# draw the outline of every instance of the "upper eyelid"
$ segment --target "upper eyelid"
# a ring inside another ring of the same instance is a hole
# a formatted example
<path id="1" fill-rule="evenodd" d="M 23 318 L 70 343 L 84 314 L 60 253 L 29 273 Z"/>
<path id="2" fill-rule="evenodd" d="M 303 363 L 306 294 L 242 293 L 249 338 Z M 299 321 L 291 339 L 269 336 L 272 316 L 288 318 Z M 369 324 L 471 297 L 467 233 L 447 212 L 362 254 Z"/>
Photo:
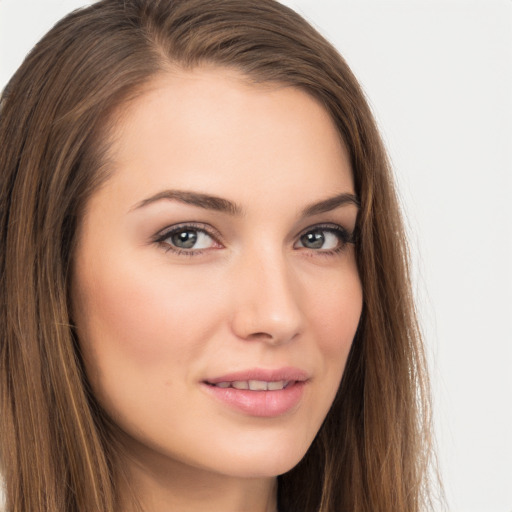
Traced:
<path id="1" fill-rule="evenodd" d="M 336 232 L 336 231 L 345 233 L 352 238 L 354 234 L 353 230 L 349 229 L 338 223 L 329 222 L 327 223 L 320 223 L 314 224 L 303 229 L 295 237 L 299 237 L 306 233 L 310 231 L 319 230 L 333 231 Z"/>
<path id="2" fill-rule="evenodd" d="M 320 222 L 311 225 L 301 230 L 300 233 L 302 233 L 317 229 L 325 229 L 342 230 L 348 232 L 350 232 L 350 230 L 338 223 L 332 222 Z"/>
<path id="3" fill-rule="evenodd" d="M 156 237 L 182 229 L 188 228 L 192 228 L 203 231 L 209 234 L 220 234 L 217 229 L 210 225 L 202 222 L 191 221 L 174 224 L 167 226 L 157 232 L 155 236 Z M 351 230 L 338 223 L 332 222 L 319 222 L 301 229 L 295 236 L 299 236 L 304 233 L 316 229 L 329 229 L 346 231 L 347 233 L 351 233 Z"/>
<path id="4" fill-rule="evenodd" d="M 177 231 L 184 230 L 188 228 L 206 233 L 209 236 L 218 242 L 220 242 L 222 238 L 217 230 L 208 224 L 196 222 L 184 222 L 165 227 L 154 235 L 153 239 L 156 241 L 163 240 L 173 233 Z"/>

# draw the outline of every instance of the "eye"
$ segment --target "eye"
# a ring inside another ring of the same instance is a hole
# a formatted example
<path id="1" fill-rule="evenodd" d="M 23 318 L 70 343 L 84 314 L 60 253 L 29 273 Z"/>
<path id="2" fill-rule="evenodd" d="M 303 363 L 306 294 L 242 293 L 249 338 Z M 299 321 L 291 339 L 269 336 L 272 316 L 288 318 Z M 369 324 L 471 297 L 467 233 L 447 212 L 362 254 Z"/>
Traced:
<path id="1" fill-rule="evenodd" d="M 186 253 L 190 255 L 199 253 L 203 250 L 222 247 L 209 232 L 205 228 L 194 225 L 188 224 L 177 226 L 167 229 L 156 237 L 155 241 L 164 246 L 167 251 L 172 251 L 181 254 Z"/>
<path id="2" fill-rule="evenodd" d="M 168 236 L 170 243 L 176 247 L 182 249 L 203 249 L 208 247 L 211 245 L 212 241 L 211 237 L 207 234 L 196 229 L 191 229 L 187 228 L 173 233 Z"/>
<path id="3" fill-rule="evenodd" d="M 352 237 L 350 233 L 340 226 L 334 225 L 327 226 L 318 226 L 309 229 L 301 234 L 294 248 L 303 248 L 326 253 L 332 253 L 340 251 L 349 243 L 352 242 Z"/>

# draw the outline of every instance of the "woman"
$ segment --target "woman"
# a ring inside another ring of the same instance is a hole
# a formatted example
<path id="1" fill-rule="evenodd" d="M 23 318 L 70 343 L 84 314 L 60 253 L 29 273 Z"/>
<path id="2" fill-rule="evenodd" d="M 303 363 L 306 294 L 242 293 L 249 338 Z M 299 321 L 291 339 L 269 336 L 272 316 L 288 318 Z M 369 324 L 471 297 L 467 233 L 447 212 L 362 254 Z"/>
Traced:
<path id="1" fill-rule="evenodd" d="M 271 0 L 104 0 L 66 17 L 37 45 L 3 92 L 1 116 L 1 229 L 2 234 L 1 455 L 8 511 L 148 511 L 174 510 L 319 511 L 418 511 L 428 503 L 429 407 L 425 365 L 410 292 L 405 242 L 391 176 L 375 123 L 357 81 L 336 51 L 296 13 Z"/>

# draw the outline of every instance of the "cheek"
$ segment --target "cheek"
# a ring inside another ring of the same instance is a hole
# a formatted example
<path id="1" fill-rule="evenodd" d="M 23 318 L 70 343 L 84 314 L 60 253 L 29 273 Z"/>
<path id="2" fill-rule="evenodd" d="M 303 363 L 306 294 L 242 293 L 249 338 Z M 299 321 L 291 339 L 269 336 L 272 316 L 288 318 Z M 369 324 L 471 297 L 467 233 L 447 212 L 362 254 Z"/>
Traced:
<path id="1" fill-rule="evenodd" d="M 325 281 L 319 293 L 310 296 L 310 302 L 308 307 L 310 322 L 317 341 L 318 347 L 322 355 L 325 375 L 333 387 L 337 389 L 343 373 L 348 355 L 359 323 L 363 305 L 362 287 L 355 263 L 351 263 L 349 268 L 345 268 L 342 275 Z"/>
<path id="2" fill-rule="evenodd" d="M 148 375 L 161 370 L 170 373 L 169 365 L 180 368 L 200 353 L 219 317 L 208 295 L 200 292 L 199 286 L 187 286 L 188 293 L 181 293 L 187 283 L 177 275 L 169 277 L 164 268 L 160 271 L 150 264 L 147 271 L 141 271 L 142 265 L 135 268 L 128 263 L 117 260 L 115 265 L 99 261 L 95 267 L 78 273 L 75 309 L 79 337 L 91 380 L 106 380 L 112 374 L 129 376 L 138 373 Z M 194 321 L 201 310 L 201 322 Z"/>
<path id="3" fill-rule="evenodd" d="M 308 309 L 315 325 L 315 331 L 323 333 L 322 339 L 326 340 L 327 349 L 338 350 L 344 345 L 351 342 L 354 336 L 361 316 L 363 299 L 361 283 L 354 258 L 350 258 L 340 271 L 338 275 L 334 274 L 323 280 L 317 292 L 309 296 L 309 305 Z"/>

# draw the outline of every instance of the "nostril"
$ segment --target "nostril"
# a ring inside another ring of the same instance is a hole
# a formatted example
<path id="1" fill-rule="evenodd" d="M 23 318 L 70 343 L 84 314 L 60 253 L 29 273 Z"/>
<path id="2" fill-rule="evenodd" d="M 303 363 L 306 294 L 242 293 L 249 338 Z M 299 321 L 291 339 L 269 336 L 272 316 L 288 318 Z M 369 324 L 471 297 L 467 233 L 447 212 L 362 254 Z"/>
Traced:
<path id="1" fill-rule="evenodd" d="M 265 332 L 255 332 L 257 333 L 250 334 L 245 338 L 248 339 L 256 339 L 254 340 L 263 339 L 268 339 L 270 340 L 274 337 L 270 334 Z"/>

